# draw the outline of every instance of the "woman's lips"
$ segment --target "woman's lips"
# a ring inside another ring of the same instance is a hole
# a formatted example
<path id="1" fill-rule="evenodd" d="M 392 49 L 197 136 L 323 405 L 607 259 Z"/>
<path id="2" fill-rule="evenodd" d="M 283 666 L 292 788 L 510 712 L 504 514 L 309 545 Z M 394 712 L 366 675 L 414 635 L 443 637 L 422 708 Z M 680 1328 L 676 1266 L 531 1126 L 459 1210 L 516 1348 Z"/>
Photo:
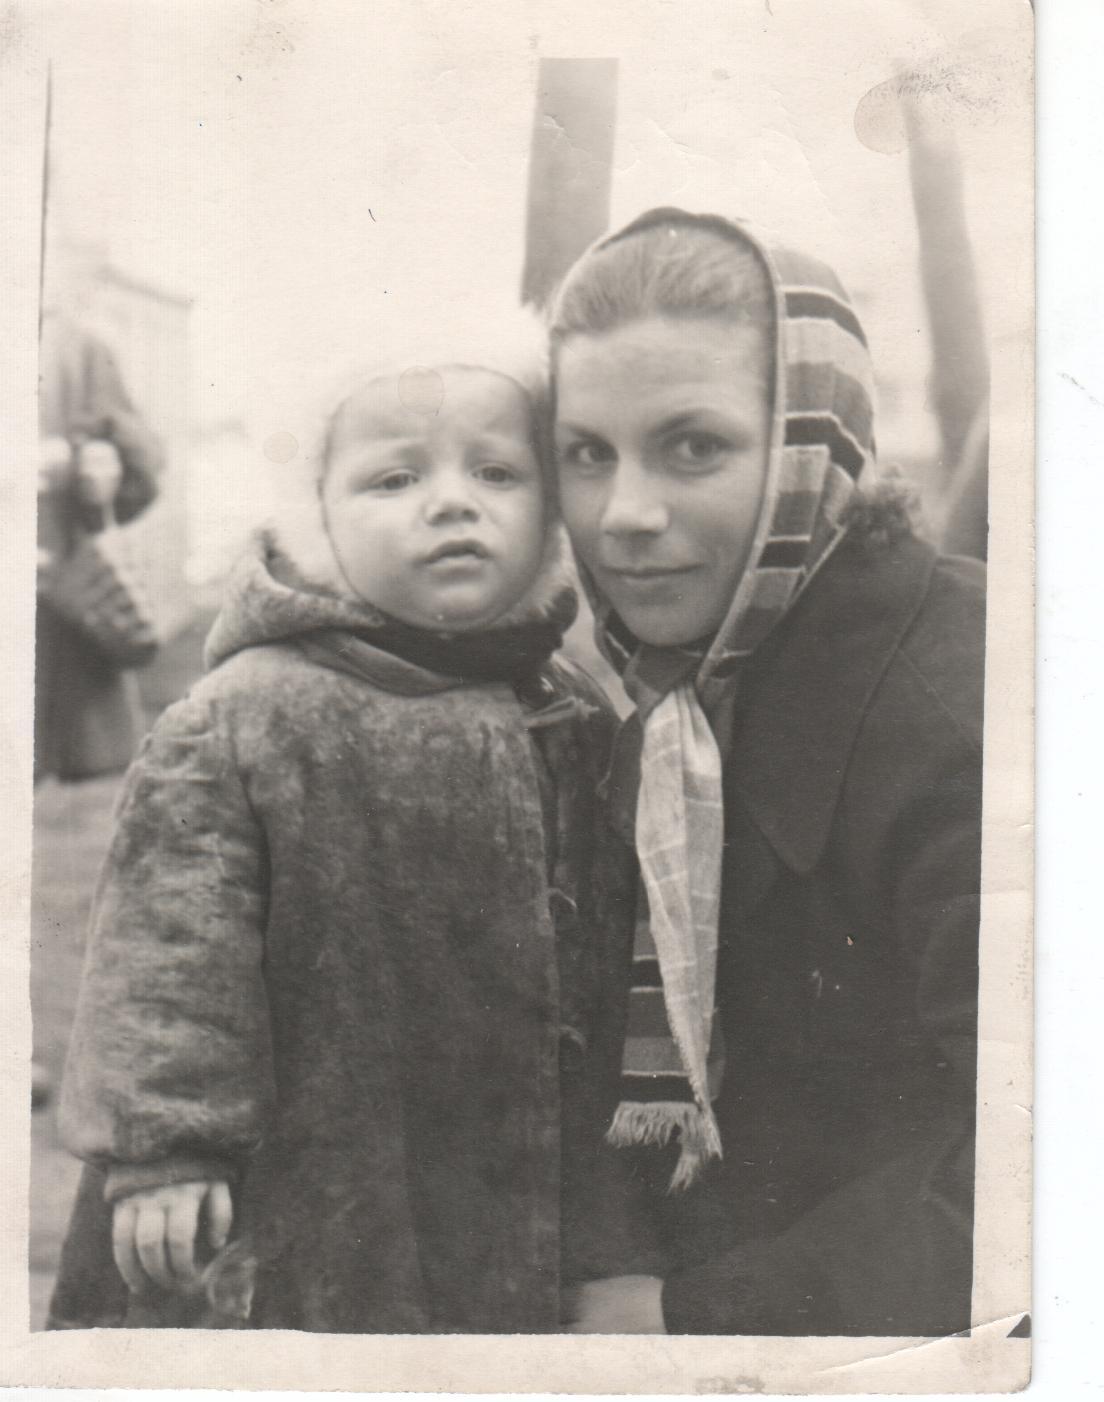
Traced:
<path id="1" fill-rule="evenodd" d="M 600 578 L 613 599 L 620 601 L 618 607 L 639 607 L 668 606 L 680 602 L 694 585 L 693 577 L 700 571 L 701 565 L 636 565 L 624 567 L 603 566 L 599 572 Z"/>
<path id="2" fill-rule="evenodd" d="M 607 565 L 601 566 L 602 572 L 624 580 L 645 582 L 650 580 L 663 579 L 690 573 L 699 568 L 697 564 L 663 566 L 657 565 L 620 567 Z"/>

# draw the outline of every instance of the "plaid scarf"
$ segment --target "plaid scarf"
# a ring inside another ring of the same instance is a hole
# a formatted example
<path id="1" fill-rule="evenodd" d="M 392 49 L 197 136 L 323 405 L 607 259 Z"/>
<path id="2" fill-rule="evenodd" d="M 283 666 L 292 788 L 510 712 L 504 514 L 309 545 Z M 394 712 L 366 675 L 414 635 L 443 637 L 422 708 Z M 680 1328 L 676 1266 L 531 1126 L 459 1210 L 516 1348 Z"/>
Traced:
<path id="1" fill-rule="evenodd" d="M 710 1104 L 720 1087 L 723 1051 L 714 1037 L 714 995 L 723 834 L 722 761 L 714 736 L 690 682 L 682 682 L 662 696 L 648 715 L 643 728 L 635 833 L 643 890 L 634 948 L 633 971 L 622 1073 L 624 1091 L 607 1137 L 616 1145 L 666 1143 L 677 1130 L 680 1150 L 671 1187 L 689 1187 L 703 1159 L 721 1153 L 720 1135 Z"/>
<path id="2" fill-rule="evenodd" d="M 721 770 L 735 696 L 745 661 L 782 619 L 846 532 L 846 513 L 858 485 L 874 473 L 872 372 L 863 331 L 838 280 L 826 266 L 799 253 L 771 247 L 742 225 L 717 217 L 656 209 L 597 247 L 651 225 L 702 225 L 754 248 L 769 274 L 775 302 L 776 360 L 772 436 L 766 487 L 752 551 L 722 626 L 706 647 L 655 649 L 636 643 L 582 569 L 581 576 L 595 612 L 598 647 L 620 672 L 638 711 L 623 730 L 618 748 L 632 765 L 636 750 L 629 737 L 637 730 L 635 836 L 646 906 L 638 923 L 619 1105 L 607 1136 L 615 1145 L 664 1144 L 677 1135 L 680 1152 L 671 1183 L 672 1190 L 692 1184 L 705 1160 L 722 1155 L 722 1143 L 712 1107 L 725 1074 L 723 1046 L 714 1006 L 724 824 Z"/>

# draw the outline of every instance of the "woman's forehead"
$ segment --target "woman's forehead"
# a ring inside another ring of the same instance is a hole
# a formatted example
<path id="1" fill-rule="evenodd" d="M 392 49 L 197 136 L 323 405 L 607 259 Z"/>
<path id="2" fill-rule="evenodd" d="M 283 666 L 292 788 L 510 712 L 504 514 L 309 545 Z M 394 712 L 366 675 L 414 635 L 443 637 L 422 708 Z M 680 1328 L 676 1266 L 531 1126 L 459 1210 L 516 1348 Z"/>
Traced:
<path id="1" fill-rule="evenodd" d="M 611 394 L 641 399 L 659 395 L 665 399 L 703 392 L 712 398 L 738 392 L 742 399 L 749 387 L 767 391 L 771 354 L 762 330 L 755 325 L 710 319 L 653 317 L 624 325 L 604 333 L 573 336 L 560 350 L 557 372 L 558 411 L 566 415 L 573 403 L 589 403 Z"/>

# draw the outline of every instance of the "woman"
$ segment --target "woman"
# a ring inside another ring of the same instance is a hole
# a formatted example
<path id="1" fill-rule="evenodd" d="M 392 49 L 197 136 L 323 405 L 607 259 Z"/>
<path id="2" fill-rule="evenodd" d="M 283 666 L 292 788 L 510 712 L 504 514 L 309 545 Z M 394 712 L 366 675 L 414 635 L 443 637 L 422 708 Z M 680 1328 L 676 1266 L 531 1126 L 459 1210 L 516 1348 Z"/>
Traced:
<path id="1" fill-rule="evenodd" d="M 903 490 L 874 484 L 871 372 L 863 330 L 832 272 L 723 219 L 658 209 L 588 251 L 567 276 L 552 313 L 560 498 L 606 653 L 638 708 L 619 736 L 609 795 L 640 856 L 645 911 L 625 980 L 629 1026 L 606 1166 L 609 1203 L 570 1317 L 575 1331 L 743 1334 L 944 1334 L 970 1326 L 984 595 L 977 563 L 940 557 L 912 534 Z"/>

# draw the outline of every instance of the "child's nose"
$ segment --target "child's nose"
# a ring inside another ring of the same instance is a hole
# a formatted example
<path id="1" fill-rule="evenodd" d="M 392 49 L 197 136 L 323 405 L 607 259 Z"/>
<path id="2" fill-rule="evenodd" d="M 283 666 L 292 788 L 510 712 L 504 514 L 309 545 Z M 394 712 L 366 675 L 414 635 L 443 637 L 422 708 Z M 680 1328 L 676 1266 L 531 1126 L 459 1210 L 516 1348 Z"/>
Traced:
<path id="1" fill-rule="evenodd" d="M 462 470 L 442 469 L 433 474 L 426 504 L 426 517 L 432 523 L 446 522 L 453 519 L 473 519 L 479 515 L 479 503 L 470 481 Z"/>

